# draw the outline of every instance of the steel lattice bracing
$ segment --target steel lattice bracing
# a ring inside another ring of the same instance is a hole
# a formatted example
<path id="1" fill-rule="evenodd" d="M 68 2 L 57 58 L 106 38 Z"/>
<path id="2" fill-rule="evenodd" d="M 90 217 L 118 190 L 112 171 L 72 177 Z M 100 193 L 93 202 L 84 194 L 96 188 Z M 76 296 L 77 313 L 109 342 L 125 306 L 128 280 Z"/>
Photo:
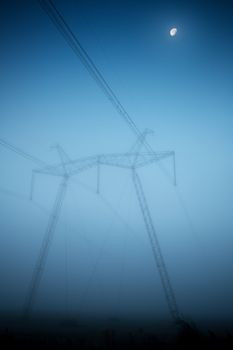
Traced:
<path id="1" fill-rule="evenodd" d="M 181 320 L 176 300 L 175 296 L 170 280 L 164 260 L 161 250 L 160 246 L 154 226 L 146 199 L 140 179 L 134 168 L 132 171 L 132 177 L 136 192 L 140 207 L 143 217 L 145 223 L 146 229 L 150 243 L 153 253 L 154 258 L 157 266 L 162 284 L 171 316 L 174 321 L 177 322 Z"/>
<path id="2" fill-rule="evenodd" d="M 24 309 L 24 317 L 28 317 L 34 303 L 37 292 L 40 282 L 41 278 L 43 274 L 47 258 L 54 234 L 58 220 L 64 198 L 66 191 L 68 178 L 64 177 L 58 189 L 57 195 L 54 204 L 53 209 L 50 216 L 47 228 L 42 243 L 37 261 L 34 269 L 25 304 Z"/>

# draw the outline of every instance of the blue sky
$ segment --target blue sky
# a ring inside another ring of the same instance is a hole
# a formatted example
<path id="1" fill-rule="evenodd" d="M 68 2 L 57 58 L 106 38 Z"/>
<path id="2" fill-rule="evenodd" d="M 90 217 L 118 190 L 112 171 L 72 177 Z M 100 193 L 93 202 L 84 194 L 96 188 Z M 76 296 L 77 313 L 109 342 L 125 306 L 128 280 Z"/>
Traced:
<path id="1" fill-rule="evenodd" d="M 178 186 L 176 190 L 156 165 L 140 171 L 145 190 L 180 306 L 183 313 L 194 318 L 231 318 L 233 285 L 231 276 L 232 262 L 232 197 L 233 193 L 232 138 L 232 80 L 233 76 L 232 5 L 227 1 L 91 1 L 70 1 L 56 1 L 57 6 L 125 107 L 141 131 L 146 128 L 154 129 L 154 134 L 148 139 L 154 150 L 172 150 L 176 151 Z M 1 1 L 0 27 L 1 48 L 0 115 L 1 137 L 48 162 L 58 162 L 57 154 L 49 146 L 59 142 L 72 158 L 100 153 L 125 152 L 130 148 L 135 138 L 131 131 L 107 100 L 36 1 L 11 1 Z M 73 311 L 78 309 L 98 254 L 103 256 L 86 297 L 87 310 L 110 313 L 116 312 L 168 316 L 157 272 L 153 263 L 143 223 L 129 174 L 113 169 L 102 169 L 102 196 L 116 209 L 112 209 L 94 194 L 96 179 L 95 171 L 77 177 L 78 183 L 70 184 L 48 262 L 48 267 L 38 295 L 37 310 L 46 309 L 54 296 L 53 283 L 60 291 L 51 306 L 51 310 L 64 310 L 65 286 L 64 249 L 66 236 L 69 244 L 70 300 Z M 43 208 L 29 202 L 27 198 L 33 164 L 2 148 L 0 154 L 3 170 L 0 175 L 1 229 L 1 251 L 3 284 L 0 306 L 3 310 L 13 309 L 20 310 L 58 184 L 54 178 L 41 177 L 36 184 L 36 200 Z M 169 37 L 169 29 L 174 26 L 178 28 L 177 37 Z M 3 190 L 22 194 L 25 198 L 20 198 Z M 103 295 L 107 295 L 109 302 L 103 307 Z M 102 244 L 106 241 L 106 253 L 101 254 Z M 164 162 L 167 172 L 172 171 L 168 162 Z M 107 233 L 111 229 L 110 239 Z"/>

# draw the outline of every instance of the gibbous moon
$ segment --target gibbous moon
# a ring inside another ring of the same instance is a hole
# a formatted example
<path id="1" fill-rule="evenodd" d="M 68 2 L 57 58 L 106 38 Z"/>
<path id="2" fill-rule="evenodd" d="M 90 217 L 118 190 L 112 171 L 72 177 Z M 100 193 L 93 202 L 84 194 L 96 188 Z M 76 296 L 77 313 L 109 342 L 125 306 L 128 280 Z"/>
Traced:
<path id="1" fill-rule="evenodd" d="M 177 28 L 172 28 L 170 31 L 170 36 L 172 36 L 172 37 L 176 35 L 177 33 Z"/>

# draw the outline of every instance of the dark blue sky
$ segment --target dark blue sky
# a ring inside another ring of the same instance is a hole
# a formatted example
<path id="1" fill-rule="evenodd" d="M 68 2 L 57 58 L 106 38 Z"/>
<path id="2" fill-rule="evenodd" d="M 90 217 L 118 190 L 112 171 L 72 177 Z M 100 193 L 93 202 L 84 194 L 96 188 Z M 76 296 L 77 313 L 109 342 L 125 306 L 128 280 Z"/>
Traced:
<path id="1" fill-rule="evenodd" d="M 156 165 L 142 171 L 141 175 L 163 250 L 182 311 L 191 317 L 231 318 L 233 309 L 232 299 L 233 283 L 231 275 L 232 265 L 233 228 L 232 213 L 233 178 L 232 150 L 233 110 L 232 94 L 233 68 L 233 5 L 231 1 L 54 1 L 58 8 L 140 129 L 151 128 L 156 133 L 148 139 L 155 150 L 175 150 L 177 159 L 178 190 L 174 188 Z M 49 147 L 58 141 L 73 158 L 99 153 L 126 152 L 135 140 L 133 134 L 102 93 L 36 1 L 9 1 L 0 2 L 0 41 L 1 45 L 0 80 L 0 137 L 49 162 L 57 162 L 57 155 Z M 50 306 L 52 310 L 64 309 L 64 267 L 64 237 L 68 237 L 70 268 L 70 301 L 73 310 L 78 309 L 94 264 L 106 239 L 106 252 L 90 287 L 95 292 L 88 294 L 88 310 L 102 310 L 101 298 L 109 296 L 104 309 L 106 313 L 117 312 L 120 301 L 125 312 L 168 315 L 154 265 L 129 175 L 114 170 L 103 170 L 103 195 L 119 213 L 120 217 L 93 193 L 81 184 L 71 184 L 48 263 L 48 268 L 38 298 L 38 309 L 46 308 L 53 295 L 53 282 L 60 291 Z M 4 282 L 1 290 L 0 307 L 20 310 L 38 249 L 56 191 L 57 181 L 44 177 L 37 182 L 36 199 L 46 211 L 24 199 L 5 193 L 5 189 L 27 196 L 33 164 L 1 148 L 0 200 L 2 211 L 0 222 L 1 238 L 1 272 Z M 76 180 L 95 187 L 95 173 L 89 173 Z M 174 26 L 178 28 L 177 37 L 169 37 L 169 29 Z M 163 164 L 170 171 L 169 162 Z M 107 233 L 111 227 L 111 238 Z"/>

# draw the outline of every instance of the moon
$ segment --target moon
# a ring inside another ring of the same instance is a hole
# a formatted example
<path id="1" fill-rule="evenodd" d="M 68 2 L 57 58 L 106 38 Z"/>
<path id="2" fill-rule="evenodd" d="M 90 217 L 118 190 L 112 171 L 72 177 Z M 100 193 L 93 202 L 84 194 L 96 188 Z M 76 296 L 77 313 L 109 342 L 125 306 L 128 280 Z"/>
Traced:
<path id="1" fill-rule="evenodd" d="M 170 31 L 170 36 L 174 37 L 177 33 L 177 28 L 172 28 Z"/>

